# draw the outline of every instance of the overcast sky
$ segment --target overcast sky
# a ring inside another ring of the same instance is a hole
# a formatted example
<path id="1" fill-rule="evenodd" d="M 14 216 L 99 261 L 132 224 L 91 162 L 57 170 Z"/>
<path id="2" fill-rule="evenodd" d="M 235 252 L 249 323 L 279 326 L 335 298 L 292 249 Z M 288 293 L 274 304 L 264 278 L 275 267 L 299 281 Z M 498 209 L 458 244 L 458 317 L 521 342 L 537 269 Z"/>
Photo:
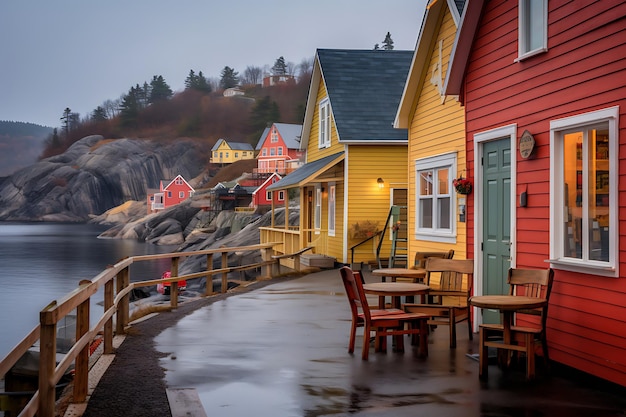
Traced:
<path id="1" fill-rule="evenodd" d="M 396 49 L 414 50 L 427 0 L 265 0 L 103 0 L 0 0 L 0 120 L 29 122 L 54 127 L 61 126 L 60 118 L 67 107 L 85 117 L 106 100 L 118 98 L 137 83 L 150 82 L 153 75 L 162 75 L 173 91 L 182 91 L 189 70 L 202 71 L 205 76 L 218 78 L 225 65 L 242 74 L 247 66 L 272 66 L 278 57 L 283 56 L 286 61 L 298 64 L 305 58 L 312 58 L 318 48 L 372 49 L 376 43 L 382 44 L 386 34 L 390 31 Z"/>

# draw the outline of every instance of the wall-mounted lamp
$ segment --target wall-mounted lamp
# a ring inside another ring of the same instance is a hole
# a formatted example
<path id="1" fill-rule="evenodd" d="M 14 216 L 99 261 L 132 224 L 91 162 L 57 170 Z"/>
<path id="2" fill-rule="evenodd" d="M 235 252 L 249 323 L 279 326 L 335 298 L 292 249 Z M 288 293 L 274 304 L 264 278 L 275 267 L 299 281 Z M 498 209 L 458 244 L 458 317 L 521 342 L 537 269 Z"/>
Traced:
<path id="1" fill-rule="evenodd" d="M 380 189 L 384 188 L 384 181 L 383 179 L 379 177 L 377 180 L 378 186 Z"/>

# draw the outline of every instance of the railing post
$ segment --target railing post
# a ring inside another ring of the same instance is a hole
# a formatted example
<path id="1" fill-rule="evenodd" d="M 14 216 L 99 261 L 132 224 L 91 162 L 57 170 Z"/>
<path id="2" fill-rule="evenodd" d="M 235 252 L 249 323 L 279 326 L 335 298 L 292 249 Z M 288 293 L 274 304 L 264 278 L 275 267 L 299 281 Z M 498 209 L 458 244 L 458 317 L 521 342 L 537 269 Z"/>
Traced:
<path id="1" fill-rule="evenodd" d="M 110 354 L 114 353 L 113 346 L 113 316 L 106 321 L 104 328 L 104 354 Z M 113 280 L 110 280 L 105 283 L 104 294 L 104 312 L 108 311 L 113 306 L 114 302 L 114 285 Z"/>
<path id="2" fill-rule="evenodd" d="M 213 269 L 213 254 L 211 253 L 210 252 L 207 256 L 206 266 L 207 270 L 206 282 L 205 291 L 205 295 L 208 296 L 214 294 L 213 285 L 213 275 L 210 271 L 214 270 Z"/>
<path id="3" fill-rule="evenodd" d="M 221 293 L 226 293 L 228 284 L 227 282 L 228 272 L 226 271 L 222 273 L 221 288 Z M 226 252 L 222 252 L 221 258 L 222 260 L 221 264 L 221 268 L 226 269 L 228 268 L 228 253 Z"/>
<path id="4" fill-rule="evenodd" d="M 178 305 L 178 281 L 173 281 L 170 285 L 170 304 L 172 309 L 176 309 Z M 171 277 L 178 277 L 179 263 L 180 257 L 173 257 L 171 261 Z"/>
<path id="5" fill-rule="evenodd" d="M 264 263 L 261 270 L 261 276 L 265 279 L 271 279 L 273 276 L 273 271 L 275 264 L 269 262 L 273 261 L 272 257 L 274 253 L 273 247 L 268 247 L 270 248 L 261 249 L 261 253 L 262 259 Z M 277 259 L 276 262 L 280 262 Z"/>
<path id="6" fill-rule="evenodd" d="M 90 345 L 88 343 L 78 354 L 75 360 L 75 372 L 73 392 L 73 402 L 78 403 L 85 402 L 87 396 L 88 390 L 89 356 Z M 76 341 L 80 340 L 85 334 L 89 332 L 90 318 L 90 298 L 88 298 L 77 306 L 76 331 Z M 80 286 L 92 283 L 88 280 L 82 280 L 79 284 Z"/>
<path id="7" fill-rule="evenodd" d="M 56 337 L 57 323 L 55 317 L 48 311 L 57 306 L 55 301 L 54 301 L 40 312 L 40 344 L 39 371 L 38 386 L 39 394 L 38 417 L 54 417 L 55 413 L 55 385 L 53 382 L 56 365 Z"/>
<path id="8" fill-rule="evenodd" d="M 129 320 L 129 293 L 121 299 L 119 303 L 117 312 L 116 329 L 116 333 L 120 335 L 125 333 L 125 329 L 128 324 Z M 130 282 L 129 273 L 129 267 L 126 267 L 117 274 L 117 278 L 116 282 L 117 286 L 117 292 L 119 293 L 129 286 Z"/>

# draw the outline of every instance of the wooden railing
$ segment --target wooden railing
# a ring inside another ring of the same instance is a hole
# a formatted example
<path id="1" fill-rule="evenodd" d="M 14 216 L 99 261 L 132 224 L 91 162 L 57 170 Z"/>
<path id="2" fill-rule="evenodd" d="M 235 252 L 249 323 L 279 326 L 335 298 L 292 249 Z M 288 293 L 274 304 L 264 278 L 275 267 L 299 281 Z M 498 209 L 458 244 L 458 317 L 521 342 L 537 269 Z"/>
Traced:
<path id="1" fill-rule="evenodd" d="M 133 289 L 167 282 L 171 283 L 170 296 L 171 308 L 176 308 L 178 303 L 178 281 L 205 278 L 207 283 L 205 292 L 207 296 L 213 294 L 212 276 L 221 275 L 221 293 L 227 292 L 227 275 L 231 272 L 261 268 L 260 279 L 271 279 L 272 264 L 277 262 L 272 256 L 277 242 L 257 245 L 214 249 L 209 250 L 138 256 L 126 258 L 109 267 L 91 280 L 80 281 L 78 288 L 61 299 L 53 301 L 40 312 L 40 324 L 18 343 L 15 347 L 0 363 L 0 380 L 4 377 L 24 354 L 38 341 L 40 342 L 38 389 L 20 413 L 19 417 L 35 416 L 44 417 L 53 417 L 55 413 L 56 386 L 73 362 L 74 364 L 73 402 L 80 403 L 85 402 L 88 392 L 89 352 L 91 342 L 101 333 L 103 334 L 103 347 L 105 355 L 114 353 L 113 342 L 114 334 L 124 334 L 129 322 L 130 312 L 129 294 Z M 171 258 L 171 278 L 136 282 L 130 282 L 130 266 L 136 262 L 152 261 Z M 61 361 L 57 365 L 56 356 L 57 324 L 67 316 L 71 314 L 76 310 L 76 341 Z M 191 256 L 207 256 L 207 270 L 178 276 L 180 259 Z M 228 266 L 228 253 L 240 253 L 260 250 L 262 262 L 246 265 Z M 101 289 L 104 291 L 104 311 L 95 325 L 90 328 L 90 298 Z M 221 256 L 221 269 L 212 269 L 214 255 Z"/>

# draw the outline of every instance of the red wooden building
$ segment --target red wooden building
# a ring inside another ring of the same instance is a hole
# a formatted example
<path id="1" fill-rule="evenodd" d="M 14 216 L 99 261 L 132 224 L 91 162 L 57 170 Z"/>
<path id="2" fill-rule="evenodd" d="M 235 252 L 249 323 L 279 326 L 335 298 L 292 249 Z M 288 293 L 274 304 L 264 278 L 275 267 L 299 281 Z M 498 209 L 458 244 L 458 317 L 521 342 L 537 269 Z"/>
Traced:
<path id="1" fill-rule="evenodd" d="M 272 201 L 271 191 L 267 191 L 267 187 L 268 187 L 282 178 L 279 174 L 273 173 L 253 192 L 252 196 L 252 204 L 254 208 L 263 207 L 271 207 Z M 276 197 L 273 202 L 276 204 L 284 204 L 285 198 L 285 190 L 281 190 L 276 193 Z"/>
<path id="2" fill-rule="evenodd" d="M 298 168 L 302 162 L 302 152 L 299 150 L 302 125 L 279 123 L 274 123 L 268 128 L 266 128 L 260 138 L 256 148 L 257 156 L 257 173 L 276 173 L 284 175 Z"/>
<path id="3" fill-rule="evenodd" d="M 193 195 L 194 191 L 193 187 L 180 175 L 171 180 L 161 180 L 160 183 L 159 190 L 154 192 L 148 192 L 147 200 L 148 213 L 153 213 L 178 204 Z"/>
<path id="4" fill-rule="evenodd" d="M 457 95 L 465 108 L 468 170 L 476 191 L 468 199 L 468 257 L 474 257 L 477 270 L 474 287 L 477 294 L 505 293 L 507 267 L 554 268 L 555 278 L 549 306 L 547 334 L 551 360 L 626 386 L 626 239 L 626 156 L 626 3 L 622 0 L 590 1 L 468 0 L 456 41 L 445 87 L 447 95 Z M 476 311 L 477 323 L 486 318 Z"/>

